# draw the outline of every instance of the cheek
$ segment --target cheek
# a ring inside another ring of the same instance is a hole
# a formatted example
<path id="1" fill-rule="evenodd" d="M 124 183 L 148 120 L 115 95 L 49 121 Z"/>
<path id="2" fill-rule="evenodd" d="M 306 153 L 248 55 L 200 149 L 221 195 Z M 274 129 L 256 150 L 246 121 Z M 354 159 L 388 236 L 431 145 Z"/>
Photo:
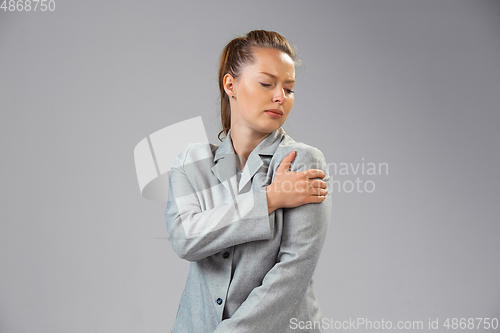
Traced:
<path id="1" fill-rule="evenodd" d="M 256 98 L 254 97 L 258 96 L 258 93 L 251 87 L 245 87 L 245 89 L 243 92 L 241 101 L 242 101 L 245 108 L 246 109 L 248 110 L 252 108 L 256 103 Z"/>
<path id="2" fill-rule="evenodd" d="M 247 113 L 251 113 L 253 114 L 258 113 L 259 110 L 264 106 L 270 104 L 265 102 L 270 98 L 263 93 L 262 92 L 255 89 L 253 89 L 249 88 L 245 90 L 245 97 L 243 101 L 244 108 Z"/>

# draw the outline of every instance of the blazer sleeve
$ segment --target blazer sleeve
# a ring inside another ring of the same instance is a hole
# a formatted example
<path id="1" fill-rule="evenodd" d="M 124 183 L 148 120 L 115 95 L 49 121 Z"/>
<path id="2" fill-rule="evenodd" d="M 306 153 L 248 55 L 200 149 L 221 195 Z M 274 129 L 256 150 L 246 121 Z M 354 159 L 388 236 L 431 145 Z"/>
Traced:
<path id="1" fill-rule="evenodd" d="M 213 333 L 219 333 L 236 332 L 240 333 L 261 332 L 281 332 L 290 325 L 290 318 L 294 312 L 297 304 L 303 298 L 310 283 L 324 243 L 327 229 L 330 220 L 332 204 L 330 191 L 322 203 L 311 203 L 288 209 L 283 209 L 283 233 L 276 264 L 266 274 L 261 285 L 253 290 L 231 318 L 222 321 Z M 313 146 L 299 152 L 291 166 L 291 171 L 302 171 L 312 168 L 322 169 L 326 175 L 323 179 L 327 184 L 328 189 L 330 177 L 323 154 Z"/>
<path id="2" fill-rule="evenodd" d="M 186 172 L 182 160 L 186 152 L 178 156 L 170 172 L 169 191 L 167 205 L 165 213 L 168 238 L 173 249 L 180 258 L 190 261 L 199 261 L 232 246 L 252 241 L 270 239 L 274 231 L 274 214 L 268 214 L 266 186 L 263 181 L 264 176 L 258 173 L 254 177 L 251 189 L 247 192 L 232 196 L 232 199 L 211 209 L 202 209 L 198 197 L 200 191 L 196 192 Z M 218 184 L 219 190 L 223 189 L 222 184 Z"/>

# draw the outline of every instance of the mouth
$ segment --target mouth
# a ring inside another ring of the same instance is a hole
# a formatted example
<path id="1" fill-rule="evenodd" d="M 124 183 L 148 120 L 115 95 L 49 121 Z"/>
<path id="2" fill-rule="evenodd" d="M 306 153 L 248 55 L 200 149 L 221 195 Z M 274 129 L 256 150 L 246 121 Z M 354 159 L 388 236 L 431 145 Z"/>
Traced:
<path id="1" fill-rule="evenodd" d="M 284 114 L 283 111 L 282 111 L 275 109 L 268 109 L 270 110 L 265 110 L 266 113 L 269 114 L 277 116 L 281 116 L 280 117 Z"/>
<path id="2" fill-rule="evenodd" d="M 271 110 L 266 110 L 265 113 L 272 118 L 277 119 L 281 118 L 283 114 L 283 112 L 279 110 L 273 109 Z"/>

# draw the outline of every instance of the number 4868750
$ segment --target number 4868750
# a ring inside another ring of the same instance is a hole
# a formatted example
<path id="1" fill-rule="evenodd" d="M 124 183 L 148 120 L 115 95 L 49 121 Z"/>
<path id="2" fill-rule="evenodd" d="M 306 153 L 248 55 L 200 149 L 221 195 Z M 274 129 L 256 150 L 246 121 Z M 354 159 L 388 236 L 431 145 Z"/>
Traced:
<path id="1" fill-rule="evenodd" d="M 55 11 L 55 0 L 3 0 L 2 4 L 0 5 L 0 9 L 6 11 L 48 11 Z"/>

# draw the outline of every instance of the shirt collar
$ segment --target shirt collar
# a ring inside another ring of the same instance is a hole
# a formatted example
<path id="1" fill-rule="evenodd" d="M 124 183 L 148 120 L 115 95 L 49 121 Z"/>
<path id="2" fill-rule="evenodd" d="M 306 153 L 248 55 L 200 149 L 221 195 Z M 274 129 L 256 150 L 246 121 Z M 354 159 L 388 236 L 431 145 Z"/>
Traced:
<path id="1" fill-rule="evenodd" d="M 240 183 L 240 190 L 247 183 L 260 168 L 264 164 L 260 155 L 273 155 L 286 134 L 282 127 L 272 132 L 259 143 L 250 154 L 245 164 L 245 165 Z M 212 170 L 222 183 L 236 175 L 237 170 L 236 165 L 236 154 L 235 154 L 230 135 L 231 130 L 229 130 L 227 135 L 215 152 L 214 163 Z"/>
<path id="2" fill-rule="evenodd" d="M 272 132 L 259 143 L 254 149 L 249 156 L 249 162 L 252 155 L 273 155 L 277 147 L 282 140 L 286 133 L 282 128 L 280 128 Z M 216 149 L 214 159 L 214 163 L 218 161 L 218 160 L 227 156 L 233 158 L 235 154 L 230 135 L 232 129 L 229 129 L 228 133 L 218 148 Z"/>

